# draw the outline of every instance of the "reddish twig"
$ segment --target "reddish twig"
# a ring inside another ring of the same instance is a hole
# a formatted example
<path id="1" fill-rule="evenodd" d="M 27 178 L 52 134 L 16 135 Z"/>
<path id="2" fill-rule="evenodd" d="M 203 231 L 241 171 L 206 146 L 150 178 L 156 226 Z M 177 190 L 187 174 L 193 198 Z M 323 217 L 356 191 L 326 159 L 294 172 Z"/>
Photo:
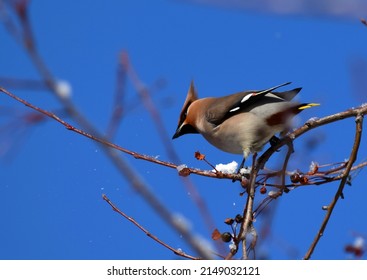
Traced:
<path id="1" fill-rule="evenodd" d="M 177 255 L 188 259 L 197 260 L 201 258 L 194 257 L 185 253 L 182 251 L 178 249 L 176 249 L 170 246 L 166 243 L 161 240 L 157 237 L 152 234 L 142 226 L 134 219 L 123 212 L 116 206 L 115 206 L 109 198 L 104 194 L 103 193 L 102 197 L 112 208 L 113 210 L 119 214 L 132 223 L 142 231 L 149 237 L 151 238 L 158 243 L 171 251 Z"/>

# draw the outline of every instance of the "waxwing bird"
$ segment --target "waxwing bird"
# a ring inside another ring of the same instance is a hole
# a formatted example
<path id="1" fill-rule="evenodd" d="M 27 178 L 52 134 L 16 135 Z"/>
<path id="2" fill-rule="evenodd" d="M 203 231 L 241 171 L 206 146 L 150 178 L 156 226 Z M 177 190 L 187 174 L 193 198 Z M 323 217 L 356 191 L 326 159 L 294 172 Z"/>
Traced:
<path id="1" fill-rule="evenodd" d="M 251 154 L 256 154 L 276 133 L 289 131 L 290 123 L 292 118 L 303 110 L 315 106 L 320 105 L 315 103 L 300 103 L 292 100 L 303 88 L 296 88 L 288 91 L 278 92 L 273 91 L 279 88 L 290 84 L 290 82 L 264 90 L 254 90 L 244 91 L 222 97 L 210 97 L 199 99 L 196 92 L 193 81 L 191 83 L 184 104 L 181 111 L 176 132 L 172 138 L 174 139 L 189 133 L 199 133 L 210 143 L 219 149 L 226 152 L 236 154 L 243 154 L 244 160 Z"/>

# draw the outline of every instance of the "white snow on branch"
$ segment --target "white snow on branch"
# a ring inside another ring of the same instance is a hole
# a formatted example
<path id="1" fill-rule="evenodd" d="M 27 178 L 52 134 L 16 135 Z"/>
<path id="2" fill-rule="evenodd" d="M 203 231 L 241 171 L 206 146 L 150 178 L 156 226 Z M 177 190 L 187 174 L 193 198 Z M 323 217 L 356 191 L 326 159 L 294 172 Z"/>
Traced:
<path id="1" fill-rule="evenodd" d="M 218 171 L 227 174 L 231 174 L 236 172 L 238 167 L 238 163 L 234 161 L 231 162 L 227 164 L 223 164 L 221 163 L 216 165 L 215 168 Z M 212 171 L 215 172 L 215 170 Z"/>

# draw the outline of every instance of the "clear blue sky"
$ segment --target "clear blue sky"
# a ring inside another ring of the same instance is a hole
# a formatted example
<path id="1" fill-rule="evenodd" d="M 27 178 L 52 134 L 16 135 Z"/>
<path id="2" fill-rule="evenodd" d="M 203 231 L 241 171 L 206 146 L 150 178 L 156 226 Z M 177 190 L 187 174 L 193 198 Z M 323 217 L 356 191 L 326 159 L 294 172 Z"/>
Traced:
<path id="1" fill-rule="evenodd" d="M 141 80 L 149 87 L 162 78 L 166 85 L 154 93 L 154 101 L 159 109 L 169 134 L 174 134 L 178 116 L 190 82 L 194 78 L 200 96 L 218 96 L 246 89 L 262 89 L 290 81 L 294 87 L 304 87 L 298 99 L 304 102 L 319 102 L 322 106 L 305 111 L 298 120 L 300 124 L 311 117 L 320 117 L 357 106 L 366 101 L 366 93 L 357 90 L 365 81 L 367 53 L 366 45 L 367 29 L 355 18 L 284 16 L 223 8 L 180 1 L 111 1 L 107 4 L 88 1 L 31 1 L 30 16 L 38 49 L 54 75 L 72 86 L 72 98 L 76 105 L 101 131 L 105 131 L 112 110 L 118 55 L 121 50 L 125 50 Z M 171 259 L 177 257 L 146 236 L 129 222 L 116 214 L 100 197 L 104 193 L 125 212 L 169 245 L 191 253 L 183 239 L 170 229 L 125 181 L 94 142 L 66 130 L 54 121 L 48 121 L 35 126 L 16 120 L 17 116 L 31 111 L 5 96 L 0 96 L 0 144 L 2 155 L 0 170 L 0 259 Z M 298 188 L 277 200 L 270 236 L 257 252 L 273 259 L 302 258 L 317 231 L 325 213 L 320 208 L 330 202 L 339 184 Z M 364 216 L 366 212 L 366 172 L 362 171 L 344 192 L 345 198 L 338 203 L 325 233 L 313 256 L 317 259 L 345 259 L 344 246 L 354 240 L 353 233 L 367 234 L 367 227 Z M 139 171 L 143 179 L 172 212 L 185 217 L 194 232 L 211 242 L 211 236 L 176 171 L 122 155 Z M 307 170 L 311 160 L 323 164 L 342 161 L 348 158 L 353 140 L 354 121 L 350 119 L 311 132 L 297 140 L 290 168 Z M 114 142 L 128 149 L 169 160 L 149 115 L 142 105 L 134 105 L 138 99 L 129 81 L 126 90 L 126 103 L 129 108 Z M 246 198 L 239 196 L 240 187 L 227 180 L 216 180 L 192 175 L 191 178 L 207 205 L 219 230 L 227 231 L 224 219 L 242 212 Z M 4 27 L 0 25 L 1 57 L 0 77 L 27 78 L 38 79 L 38 75 L 25 52 L 9 35 Z M 199 149 L 212 164 L 241 161 L 241 157 L 216 150 L 198 135 L 189 135 L 175 140 L 173 144 L 183 163 L 193 167 L 209 169 L 205 163 L 194 160 L 193 153 Z M 9 90 L 45 109 L 56 110 L 61 107 L 47 91 L 24 91 L 8 86 Z M 322 142 L 311 151 L 305 149 L 306 143 L 316 137 Z M 365 136 L 358 162 L 367 157 Z M 260 217 L 255 227 L 262 228 Z"/>

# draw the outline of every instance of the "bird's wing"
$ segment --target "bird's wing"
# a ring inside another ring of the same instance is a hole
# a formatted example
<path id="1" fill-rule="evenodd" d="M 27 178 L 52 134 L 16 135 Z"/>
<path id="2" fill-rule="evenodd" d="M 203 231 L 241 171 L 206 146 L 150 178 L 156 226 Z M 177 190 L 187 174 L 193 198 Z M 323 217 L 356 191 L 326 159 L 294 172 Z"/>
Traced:
<path id="1" fill-rule="evenodd" d="M 206 112 L 206 117 L 207 121 L 215 125 L 219 125 L 227 119 L 236 114 L 249 110 L 258 104 L 260 105 L 266 103 L 285 101 L 289 101 L 293 99 L 302 88 L 297 88 L 292 90 L 281 92 L 274 92 L 272 91 L 291 83 L 289 82 L 265 90 L 257 91 L 244 91 L 223 97 L 218 98 L 214 99 L 212 103 Z"/>

